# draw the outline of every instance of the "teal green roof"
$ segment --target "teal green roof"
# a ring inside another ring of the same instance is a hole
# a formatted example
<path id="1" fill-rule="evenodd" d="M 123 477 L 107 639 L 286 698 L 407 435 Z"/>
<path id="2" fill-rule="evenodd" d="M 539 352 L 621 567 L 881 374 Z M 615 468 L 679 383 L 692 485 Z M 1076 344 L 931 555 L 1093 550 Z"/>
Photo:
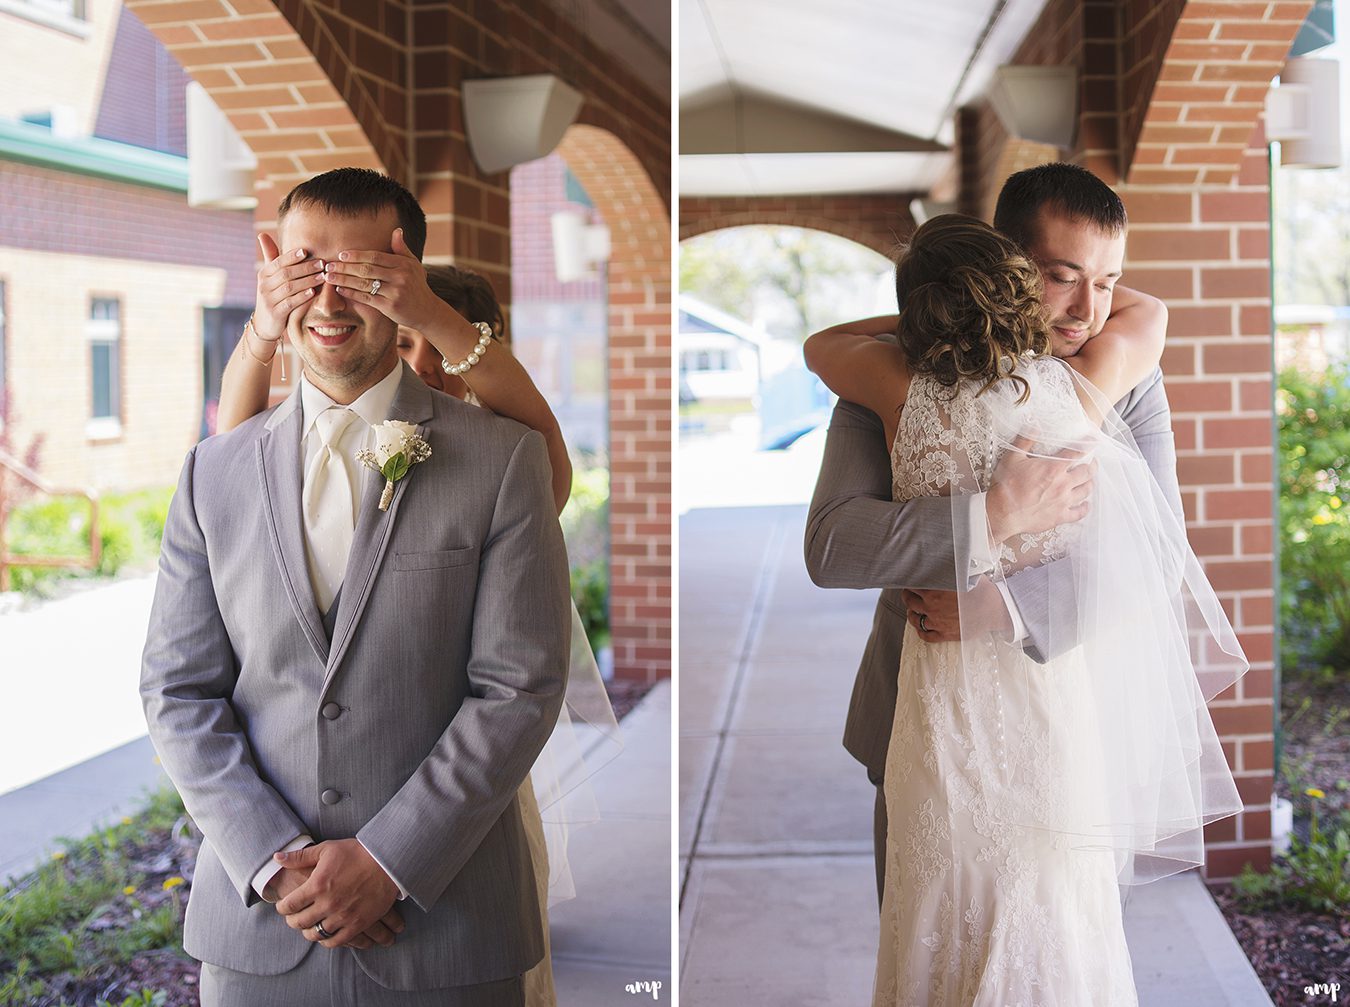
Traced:
<path id="1" fill-rule="evenodd" d="M 95 137 L 62 138 L 55 136 L 47 127 L 0 118 L 0 161 L 9 160 L 120 181 L 186 193 L 188 186 L 188 158 Z"/>

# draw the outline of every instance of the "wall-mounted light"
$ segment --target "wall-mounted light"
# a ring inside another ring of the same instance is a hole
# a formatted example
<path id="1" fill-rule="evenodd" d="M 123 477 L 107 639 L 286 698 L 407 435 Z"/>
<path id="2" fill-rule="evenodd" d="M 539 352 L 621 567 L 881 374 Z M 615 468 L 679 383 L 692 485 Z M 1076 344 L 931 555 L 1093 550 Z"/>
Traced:
<path id="1" fill-rule="evenodd" d="M 550 73 L 524 76 L 464 81 L 462 95 L 467 137 L 472 156 L 484 173 L 493 174 L 547 155 L 558 145 L 568 127 L 574 122 L 583 102 L 583 95 Z"/>
<path id="2" fill-rule="evenodd" d="M 1072 147 L 1077 125 L 1078 71 L 1072 66 L 1003 66 L 996 69 L 987 97 L 1005 129 L 1012 135 L 1021 139 L 1066 148 Z"/>
<path id="3" fill-rule="evenodd" d="M 253 185 L 257 159 L 201 85 L 193 80 L 187 87 L 188 202 L 190 206 L 220 209 L 252 209 L 258 204 Z"/>
<path id="4" fill-rule="evenodd" d="M 1339 102 L 1339 62 L 1333 59 L 1296 58 L 1288 60 L 1280 75 L 1280 84 L 1268 91 L 1265 109 L 1266 139 L 1280 142 L 1280 164 L 1287 167 L 1310 168 L 1337 168 L 1341 162 L 1341 144 Z"/>
<path id="5" fill-rule="evenodd" d="M 957 208 L 955 203 L 919 197 L 912 199 L 909 204 L 910 213 L 916 224 L 920 226 L 933 217 L 943 214 L 956 212 Z"/>
<path id="6" fill-rule="evenodd" d="M 570 282 L 595 276 L 595 267 L 607 261 L 611 254 L 611 239 L 609 229 L 603 225 L 588 225 L 583 214 L 573 211 L 560 211 L 551 215 L 555 274 L 560 282 Z"/>

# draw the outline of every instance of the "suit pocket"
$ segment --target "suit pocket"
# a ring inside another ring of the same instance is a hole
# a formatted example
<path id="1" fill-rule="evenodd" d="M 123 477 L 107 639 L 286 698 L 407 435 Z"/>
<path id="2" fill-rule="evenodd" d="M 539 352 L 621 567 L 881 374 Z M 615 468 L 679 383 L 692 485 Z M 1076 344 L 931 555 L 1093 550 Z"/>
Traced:
<path id="1" fill-rule="evenodd" d="M 430 570 L 454 567 L 472 564 L 477 561 L 477 548 L 472 546 L 458 549 L 411 553 L 395 553 L 394 558 L 394 570 L 399 571 L 409 571 Z"/>

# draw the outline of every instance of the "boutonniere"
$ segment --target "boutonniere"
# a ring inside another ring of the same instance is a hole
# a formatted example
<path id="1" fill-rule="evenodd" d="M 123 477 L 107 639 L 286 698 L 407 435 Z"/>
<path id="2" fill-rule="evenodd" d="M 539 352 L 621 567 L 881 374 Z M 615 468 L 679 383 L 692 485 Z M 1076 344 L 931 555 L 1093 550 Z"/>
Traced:
<path id="1" fill-rule="evenodd" d="M 380 473 L 386 481 L 379 503 L 379 510 L 387 511 L 391 501 L 395 484 L 404 477 L 412 466 L 426 460 L 431 454 L 431 447 L 418 433 L 415 425 L 399 420 L 386 420 L 374 428 L 375 444 L 373 449 L 366 448 L 357 452 L 357 460 Z"/>

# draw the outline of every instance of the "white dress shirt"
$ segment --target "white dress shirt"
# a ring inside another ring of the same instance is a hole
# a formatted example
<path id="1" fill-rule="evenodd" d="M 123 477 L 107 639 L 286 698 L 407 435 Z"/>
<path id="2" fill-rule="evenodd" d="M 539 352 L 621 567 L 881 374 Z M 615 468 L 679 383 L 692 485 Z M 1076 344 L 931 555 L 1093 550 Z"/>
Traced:
<path id="1" fill-rule="evenodd" d="M 400 361 L 388 374 L 346 407 L 362 422 L 353 421 L 347 428 L 334 450 L 340 450 L 348 466 L 353 495 L 353 515 L 359 516 L 365 480 L 379 477 L 356 460 L 356 452 L 365 447 L 373 447 L 373 428 L 388 418 L 403 375 L 403 366 Z M 322 446 L 320 438 L 314 428 L 315 419 L 321 412 L 337 404 L 326 394 L 309 382 L 303 372 L 300 379 L 300 400 L 302 416 L 302 449 L 301 470 L 302 480 Z M 252 886 L 261 898 L 268 900 L 263 891 L 282 867 L 274 861 L 270 861 L 253 877 Z M 312 837 L 302 834 L 283 847 L 286 853 L 313 844 Z M 399 888 L 399 900 L 406 898 L 407 891 L 372 852 L 372 858 Z"/>

